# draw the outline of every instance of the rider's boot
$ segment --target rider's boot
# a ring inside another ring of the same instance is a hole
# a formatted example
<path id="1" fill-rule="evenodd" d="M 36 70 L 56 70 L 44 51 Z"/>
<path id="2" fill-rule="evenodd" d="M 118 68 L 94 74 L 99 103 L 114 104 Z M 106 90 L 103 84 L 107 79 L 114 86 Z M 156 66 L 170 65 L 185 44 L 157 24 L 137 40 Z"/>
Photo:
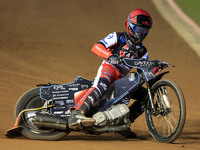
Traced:
<path id="1" fill-rule="evenodd" d="M 135 132 L 131 131 L 131 129 L 129 127 L 127 130 L 119 132 L 118 133 L 123 136 L 127 138 L 136 138 L 137 136 Z"/>
<path id="2" fill-rule="evenodd" d="M 95 124 L 95 120 L 92 118 L 91 118 L 84 116 L 84 112 L 80 110 L 75 109 L 73 110 L 72 111 L 70 118 L 68 120 L 68 124 L 69 128 L 75 130 L 79 130 L 83 128 L 84 127 L 89 127 L 94 125 Z"/>

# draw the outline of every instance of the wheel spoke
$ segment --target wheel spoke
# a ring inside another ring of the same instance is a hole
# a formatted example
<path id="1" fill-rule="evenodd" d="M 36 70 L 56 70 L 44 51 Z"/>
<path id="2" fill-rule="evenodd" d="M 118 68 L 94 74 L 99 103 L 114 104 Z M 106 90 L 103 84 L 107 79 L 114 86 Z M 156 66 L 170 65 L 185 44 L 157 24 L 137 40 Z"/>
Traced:
<path id="1" fill-rule="evenodd" d="M 177 118 L 176 120 L 172 113 L 170 113 L 169 116 L 170 119 L 171 117 L 173 121 L 176 127 L 177 127 L 178 123 Z"/>
<path id="2" fill-rule="evenodd" d="M 150 110 L 148 111 L 147 112 L 147 124 L 151 133 L 156 140 L 164 142 L 172 142 L 178 138 L 178 137 L 181 133 L 184 126 L 185 120 L 185 102 L 184 97 L 181 90 L 180 89 L 173 81 L 164 79 L 166 80 L 161 80 L 156 83 L 152 86 L 152 95 L 156 112 L 156 114 L 152 114 Z"/>
<path id="3" fill-rule="evenodd" d="M 163 134 L 161 135 L 165 136 L 166 135 L 165 130 L 165 121 L 164 121 L 162 116 L 163 126 Z"/>
<path id="4" fill-rule="evenodd" d="M 164 118 L 166 121 L 169 127 L 173 132 L 175 129 L 171 123 L 169 118 L 168 120 L 166 116 L 164 116 Z"/>

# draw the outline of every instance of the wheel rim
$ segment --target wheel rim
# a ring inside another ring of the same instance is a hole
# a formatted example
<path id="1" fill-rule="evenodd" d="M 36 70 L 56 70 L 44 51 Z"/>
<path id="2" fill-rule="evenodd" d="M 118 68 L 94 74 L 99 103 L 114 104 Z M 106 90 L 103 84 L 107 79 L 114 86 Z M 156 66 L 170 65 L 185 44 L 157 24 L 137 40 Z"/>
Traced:
<path id="1" fill-rule="evenodd" d="M 39 134 L 43 132 L 43 133 L 50 132 L 54 129 L 48 130 L 50 129 L 44 129 L 37 127 L 39 126 L 34 125 L 33 121 L 33 117 L 35 116 L 37 112 L 40 112 L 38 111 L 27 111 L 29 112 L 25 112 L 23 115 L 23 122 L 27 127 L 31 129 L 31 131 L 36 132 L 34 133 L 39 133 Z M 41 99 L 39 95 L 37 95 L 35 96 L 30 98 L 27 102 L 24 108 L 24 109 L 28 109 L 42 107 L 44 105 L 45 101 Z"/>
<path id="2" fill-rule="evenodd" d="M 150 115 L 150 119 L 152 123 L 152 127 L 156 133 L 153 134 L 155 134 L 161 138 L 170 138 L 176 131 L 179 126 L 180 118 L 181 118 L 181 114 L 179 100 L 177 96 L 177 94 L 173 88 L 168 85 L 164 85 L 161 87 L 157 88 L 153 94 L 154 99 L 154 103 L 156 107 L 157 114 L 155 115 Z M 167 96 L 167 100 L 163 97 Z M 160 102 L 159 100 L 160 98 Z"/>

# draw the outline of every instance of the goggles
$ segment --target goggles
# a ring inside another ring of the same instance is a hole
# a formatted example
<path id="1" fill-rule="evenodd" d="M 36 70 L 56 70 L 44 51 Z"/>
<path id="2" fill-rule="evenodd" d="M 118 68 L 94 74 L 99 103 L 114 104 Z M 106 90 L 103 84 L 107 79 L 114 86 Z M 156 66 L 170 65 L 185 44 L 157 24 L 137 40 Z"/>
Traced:
<path id="1" fill-rule="evenodd" d="M 143 23 L 144 16 L 137 16 L 137 25 L 133 24 L 130 20 L 130 14 L 128 18 L 129 25 L 131 28 L 131 30 L 138 34 L 143 35 L 148 34 L 149 29 L 148 28 L 143 26 L 142 21 Z"/>
<path id="2" fill-rule="evenodd" d="M 148 34 L 149 29 L 147 29 L 147 28 L 136 25 L 133 25 L 135 26 L 131 29 L 136 33 L 142 35 Z"/>

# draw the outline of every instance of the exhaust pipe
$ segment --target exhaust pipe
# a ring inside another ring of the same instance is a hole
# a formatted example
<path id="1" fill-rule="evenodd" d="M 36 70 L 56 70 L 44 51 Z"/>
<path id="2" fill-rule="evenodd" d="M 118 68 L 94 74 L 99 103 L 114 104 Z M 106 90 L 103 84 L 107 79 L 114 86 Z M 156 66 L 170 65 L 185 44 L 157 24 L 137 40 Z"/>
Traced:
<path id="1" fill-rule="evenodd" d="M 68 129 L 68 123 L 67 118 L 59 117 L 48 114 L 37 113 L 35 117 L 33 119 L 33 123 L 37 126 L 43 128 L 49 129 L 53 129 L 65 131 Z"/>

